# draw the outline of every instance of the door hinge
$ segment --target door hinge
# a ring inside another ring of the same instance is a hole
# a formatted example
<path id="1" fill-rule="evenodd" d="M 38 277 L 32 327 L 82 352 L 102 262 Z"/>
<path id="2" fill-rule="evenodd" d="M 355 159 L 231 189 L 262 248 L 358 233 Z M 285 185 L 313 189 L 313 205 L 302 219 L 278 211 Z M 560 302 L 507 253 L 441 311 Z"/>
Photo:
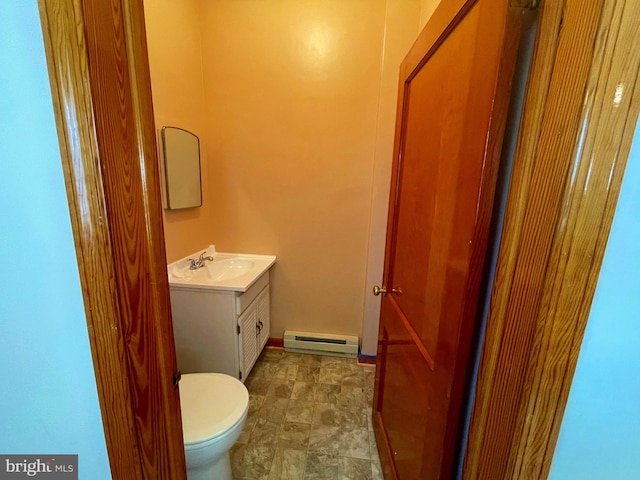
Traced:
<path id="1" fill-rule="evenodd" d="M 527 9 L 534 10 L 538 8 L 541 2 L 541 0 L 510 0 L 510 3 L 511 7 Z"/>
<path id="2" fill-rule="evenodd" d="M 178 388 L 178 385 L 181 379 L 181 371 L 178 371 L 173 374 L 173 385 L 174 389 Z"/>
<path id="3" fill-rule="evenodd" d="M 240 325 L 237 325 L 237 334 L 239 335 L 241 332 Z"/>

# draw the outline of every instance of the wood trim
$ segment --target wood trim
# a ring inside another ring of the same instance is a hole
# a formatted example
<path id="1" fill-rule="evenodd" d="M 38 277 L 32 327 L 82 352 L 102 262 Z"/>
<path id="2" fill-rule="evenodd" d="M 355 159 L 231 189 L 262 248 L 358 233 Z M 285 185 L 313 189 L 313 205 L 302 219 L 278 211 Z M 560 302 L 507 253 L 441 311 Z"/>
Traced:
<path id="1" fill-rule="evenodd" d="M 167 476 L 173 479 L 186 478 L 186 469 L 179 393 L 174 383 L 174 377 L 178 370 L 172 322 L 163 221 L 163 211 L 155 124 L 153 108 L 143 0 L 112 0 L 114 4 L 121 4 L 129 73 L 129 90 L 131 94 L 132 129 L 124 136 L 134 135 L 131 163 L 137 170 L 132 170 L 132 179 L 139 175 L 137 187 L 131 191 L 120 184 L 117 196 L 120 206 L 130 206 L 137 199 L 137 216 L 142 219 L 138 234 L 123 230 L 116 231 L 129 255 L 133 245 L 139 245 L 138 259 L 127 258 L 121 267 L 129 270 L 135 265 L 138 269 L 138 277 L 127 287 L 129 292 L 140 295 L 138 283 L 143 272 L 148 288 L 143 298 L 133 299 L 130 309 L 137 314 L 134 322 L 139 332 L 139 343 L 130 345 L 131 359 L 135 358 L 134 368 L 138 375 L 134 389 L 141 399 L 136 411 L 141 441 L 144 472 L 150 477 L 157 478 Z M 122 171 L 121 157 L 113 155 L 112 169 Z M 102 56 L 104 44 L 101 40 L 97 45 L 96 55 Z M 147 307 L 147 316 L 140 316 L 140 305 Z M 137 217 L 127 212 L 128 227 L 132 225 L 131 219 Z M 110 94 L 110 102 L 116 102 L 113 90 Z M 114 142 L 114 150 L 120 146 L 120 142 Z M 130 194 L 129 198 L 124 197 L 124 191 Z M 120 23 L 114 18 L 114 26 Z"/>
<path id="2" fill-rule="evenodd" d="M 178 390 L 173 388 L 173 374 L 176 369 L 169 301 L 153 119 L 141 0 L 113 0 L 108 2 L 40 0 L 39 4 L 63 165 L 104 429 L 112 476 L 116 478 L 186 478 Z"/>
<path id="3" fill-rule="evenodd" d="M 105 203 L 105 196 L 98 159 L 98 150 L 90 89 L 86 79 L 88 75 L 87 55 L 83 32 L 83 23 L 78 4 L 61 0 L 39 0 L 39 6 L 63 168 L 73 231 L 93 362 L 112 476 L 116 478 L 142 478 L 128 377 L 123 332 L 118 323 L 120 316 L 114 281 L 115 273 Z"/>
<path id="4" fill-rule="evenodd" d="M 464 479 L 523 478 L 545 478 L 548 474 L 607 239 L 638 114 L 640 92 L 636 85 L 640 60 L 640 38 L 637 28 L 640 6 L 637 2 L 605 0 L 590 2 L 547 0 L 543 5 L 541 23 L 521 125 L 493 289 L 463 472 Z M 614 102 L 619 84 L 626 89 Z"/>
<path id="5" fill-rule="evenodd" d="M 358 356 L 357 360 L 358 364 L 375 365 L 376 365 L 377 361 L 377 357 L 373 357 L 367 356 L 358 355 Z"/>
<path id="6" fill-rule="evenodd" d="M 267 341 L 266 346 L 271 347 L 284 348 L 284 342 L 283 338 L 275 338 L 269 337 Z"/>

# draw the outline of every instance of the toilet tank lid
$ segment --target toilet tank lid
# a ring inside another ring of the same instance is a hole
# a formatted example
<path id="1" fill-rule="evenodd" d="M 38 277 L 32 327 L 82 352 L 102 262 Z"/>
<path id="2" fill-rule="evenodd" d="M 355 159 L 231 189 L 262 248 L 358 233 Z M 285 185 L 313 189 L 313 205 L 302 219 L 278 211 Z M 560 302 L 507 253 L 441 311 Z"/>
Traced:
<path id="1" fill-rule="evenodd" d="M 243 418 L 248 409 L 249 397 L 248 391 L 242 382 L 226 374 L 212 373 L 183 374 L 180 383 L 180 399 L 182 419 L 184 445 L 202 442 L 222 434 Z"/>

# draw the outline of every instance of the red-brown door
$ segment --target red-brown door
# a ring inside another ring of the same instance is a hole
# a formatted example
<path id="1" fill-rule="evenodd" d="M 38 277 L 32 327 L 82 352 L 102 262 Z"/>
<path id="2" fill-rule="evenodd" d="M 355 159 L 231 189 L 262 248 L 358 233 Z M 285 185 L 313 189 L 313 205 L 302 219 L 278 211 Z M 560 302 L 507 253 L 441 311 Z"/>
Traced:
<path id="1" fill-rule="evenodd" d="M 378 351 L 378 364 L 374 405 L 374 425 L 386 477 L 424 480 L 451 478 L 461 417 L 461 404 L 468 372 L 471 339 L 479 314 L 479 293 L 485 261 L 495 186 L 518 41 L 521 10 L 508 0 L 443 0 L 401 65 L 398 110 L 385 260 L 385 269 Z"/>

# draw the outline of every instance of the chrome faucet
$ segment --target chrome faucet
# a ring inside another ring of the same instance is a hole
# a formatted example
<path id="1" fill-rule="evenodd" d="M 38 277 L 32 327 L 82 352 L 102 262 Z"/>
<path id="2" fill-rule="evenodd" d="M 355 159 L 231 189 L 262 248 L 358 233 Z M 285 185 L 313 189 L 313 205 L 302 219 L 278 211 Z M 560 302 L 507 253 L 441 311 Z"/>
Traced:
<path id="1" fill-rule="evenodd" d="M 189 261 L 190 264 L 189 267 L 190 270 L 195 270 L 201 268 L 205 266 L 205 260 L 214 261 L 214 258 L 211 256 L 205 256 L 206 251 L 202 253 L 201 253 L 198 258 L 197 260 L 190 258 Z"/>

